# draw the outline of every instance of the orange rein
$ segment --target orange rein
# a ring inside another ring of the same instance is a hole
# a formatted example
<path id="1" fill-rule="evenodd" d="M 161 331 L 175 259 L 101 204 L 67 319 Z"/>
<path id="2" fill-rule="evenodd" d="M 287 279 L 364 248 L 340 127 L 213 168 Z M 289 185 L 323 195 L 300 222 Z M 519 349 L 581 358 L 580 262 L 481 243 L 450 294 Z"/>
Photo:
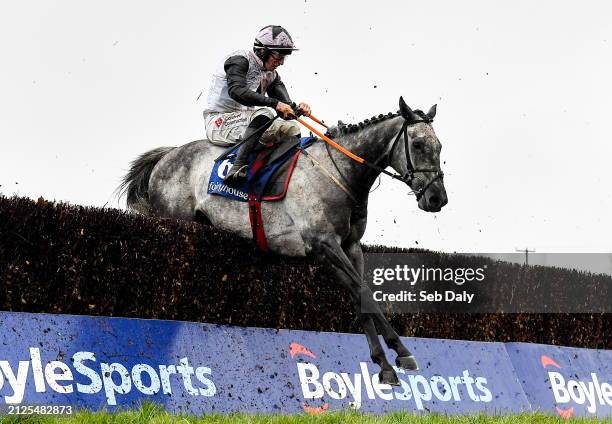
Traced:
<path id="1" fill-rule="evenodd" d="M 365 161 L 364 159 L 354 154 L 342 146 L 323 134 L 312 126 L 300 118 L 296 118 L 298 122 L 305 126 L 305 127 L 311 131 L 326 142 L 347 156 L 359 163 L 363 164 Z M 309 117 L 316 122 L 328 128 L 323 122 L 310 115 Z"/>
<path id="2" fill-rule="evenodd" d="M 329 127 L 322 121 L 315 117 L 311 114 L 306 116 L 310 117 L 309 118 L 313 120 L 319 124 L 323 126 L 327 129 L 329 129 Z"/>

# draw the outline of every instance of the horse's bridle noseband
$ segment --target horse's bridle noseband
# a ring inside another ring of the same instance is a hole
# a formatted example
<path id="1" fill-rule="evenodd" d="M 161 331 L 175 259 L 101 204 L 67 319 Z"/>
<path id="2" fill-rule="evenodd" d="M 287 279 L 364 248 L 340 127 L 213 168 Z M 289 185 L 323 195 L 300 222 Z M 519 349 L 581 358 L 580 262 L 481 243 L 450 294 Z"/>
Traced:
<path id="1" fill-rule="evenodd" d="M 407 132 L 408 126 L 417 123 L 430 123 L 434 121 L 430 119 L 415 120 L 411 121 L 405 119 L 400 130 L 394 140 L 389 151 L 384 154 L 379 161 L 388 156 L 390 159 L 396 146 L 403 134 L 406 156 L 407 172 L 403 175 L 394 174 L 386 172 L 390 176 L 403 182 L 410 186 L 415 178 L 415 173 L 420 173 L 435 172 L 435 174 L 424 187 L 412 191 L 416 195 L 416 199 L 418 202 L 425 192 L 433 183 L 439 179 L 442 180 L 444 175 L 442 169 L 435 169 L 415 168 L 412 161 L 409 148 L 409 138 Z"/>

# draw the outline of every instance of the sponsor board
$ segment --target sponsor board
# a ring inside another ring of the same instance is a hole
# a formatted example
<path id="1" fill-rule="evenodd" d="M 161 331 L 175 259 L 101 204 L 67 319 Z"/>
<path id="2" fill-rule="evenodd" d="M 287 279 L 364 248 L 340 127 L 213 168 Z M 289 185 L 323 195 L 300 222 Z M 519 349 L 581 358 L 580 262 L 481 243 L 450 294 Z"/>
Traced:
<path id="1" fill-rule="evenodd" d="M 211 411 L 227 412 L 238 409 L 243 405 L 243 401 L 228 399 L 220 405 L 217 400 L 219 393 L 228 389 L 224 382 L 240 381 L 242 370 L 220 366 L 231 355 L 240 355 L 241 342 L 233 340 L 234 335 L 217 326 L 150 320 L 101 318 L 75 316 L 0 312 L 0 409 L 5 410 L 8 405 L 67 405 L 94 410 L 138 406 L 144 399 L 162 404 L 169 410 L 196 413 Z M 206 346 L 215 346 L 210 351 Z M 244 398 L 246 402 L 255 400 Z"/>
<path id="2" fill-rule="evenodd" d="M 402 386 L 394 387 L 378 382 L 379 367 L 371 362 L 365 336 L 350 334 L 281 330 L 243 329 L 243 340 L 253 358 L 268 358 L 268 364 L 275 363 L 274 369 L 266 369 L 266 361 L 261 361 L 263 373 L 277 380 L 283 388 L 279 391 L 269 390 L 271 403 L 283 406 L 282 410 L 288 412 L 305 412 L 317 414 L 330 410 L 355 409 L 371 413 L 380 413 L 403 410 L 418 413 L 437 412 L 451 414 L 466 414 L 474 412 L 493 414 L 529 410 L 529 405 L 513 371 L 503 344 L 412 338 L 402 338 L 419 360 L 422 371 L 412 372 L 397 369 Z M 395 352 L 387 352 L 390 359 L 394 358 Z"/>
<path id="3" fill-rule="evenodd" d="M 393 387 L 378 382 L 378 367 L 371 362 L 366 341 L 362 335 L 235 327 L 171 321 L 0 312 L 0 407 L 11 405 L 66 405 L 94 410 L 138 406 L 144 399 L 161 404 L 169 411 L 195 414 L 243 412 L 309 413 L 317 414 L 349 408 L 371 413 L 382 413 L 400 410 L 421 413 L 467 414 L 472 413 L 501 414 L 528 411 L 532 404 L 553 413 L 573 407 L 577 412 L 593 410 L 596 415 L 610 413 L 605 403 L 609 392 L 609 370 L 593 369 L 576 380 L 572 366 L 559 352 L 540 353 L 534 369 L 522 368 L 518 376 L 512 364 L 523 361 L 524 346 L 548 350 L 549 346 L 491 343 L 411 338 L 403 339 L 419 361 L 422 370 L 414 373 L 397 369 L 401 385 Z M 553 385 L 526 384 L 527 377 L 535 375 L 536 368 L 543 380 L 552 379 Z M 524 388 L 545 391 L 546 409 L 541 394 L 525 394 Z"/>
<path id="4" fill-rule="evenodd" d="M 506 348 L 522 385 L 534 410 L 555 414 L 567 419 L 573 416 L 594 417 L 612 417 L 612 351 L 584 349 L 519 343 L 508 343 Z"/>

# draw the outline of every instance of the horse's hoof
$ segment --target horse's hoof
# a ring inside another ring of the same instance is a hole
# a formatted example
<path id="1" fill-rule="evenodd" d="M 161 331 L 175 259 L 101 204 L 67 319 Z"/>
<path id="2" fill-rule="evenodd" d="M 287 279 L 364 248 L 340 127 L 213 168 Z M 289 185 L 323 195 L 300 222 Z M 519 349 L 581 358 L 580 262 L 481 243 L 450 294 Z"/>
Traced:
<path id="1" fill-rule="evenodd" d="M 399 357 L 401 356 L 396 357 L 396 366 L 405 370 L 414 371 L 418 371 L 419 369 L 418 364 L 414 356 L 412 355 L 408 355 L 410 356 Z"/>
<path id="2" fill-rule="evenodd" d="M 399 378 L 394 370 L 381 370 L 379 374 L 379 382 L 383 384 L 388 384 L 392 386 L 399 386 L 400 384 Z"/>

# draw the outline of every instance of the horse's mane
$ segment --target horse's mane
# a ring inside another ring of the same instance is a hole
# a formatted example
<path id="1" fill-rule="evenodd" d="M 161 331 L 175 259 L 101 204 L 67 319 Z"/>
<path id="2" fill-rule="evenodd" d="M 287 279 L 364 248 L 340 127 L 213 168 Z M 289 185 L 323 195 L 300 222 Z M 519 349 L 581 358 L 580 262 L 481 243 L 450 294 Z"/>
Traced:
<path id="1" fill-rule="evenodd" d="M 326 135 L 331 138 L 341 135 L 357 132 L 365 128 L 377 123 L 401 116 L 400 110 L 395 113 L 391 113 L 375 115 L 356 124 L 347 124 L 339 120 L 337 126 L 330 127 Z M 421 118 L 426 119 L 426 114 L 421 110 L 417 109 L 413 112 L 421 117 Z"/>

